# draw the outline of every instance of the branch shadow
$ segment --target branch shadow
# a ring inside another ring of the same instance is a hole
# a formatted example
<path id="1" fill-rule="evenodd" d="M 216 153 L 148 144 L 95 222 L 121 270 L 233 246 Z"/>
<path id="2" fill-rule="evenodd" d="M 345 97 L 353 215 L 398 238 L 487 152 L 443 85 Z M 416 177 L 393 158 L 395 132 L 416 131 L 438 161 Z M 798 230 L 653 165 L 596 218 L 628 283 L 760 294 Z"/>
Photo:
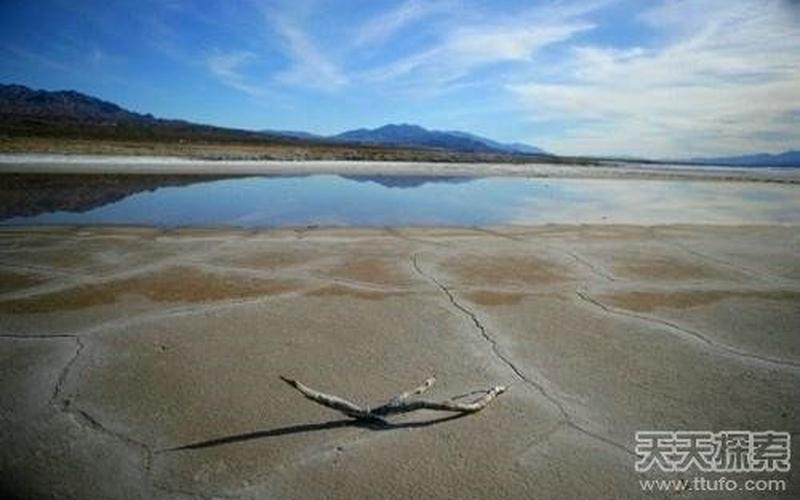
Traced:
<path id="1" fill-rule="evenodd" d="M 375 431 L 386 431 L 415 428 L 420 428 L 439 424 L 459 419 L 469 415 L 465 413 L 460 413 L 450 416 L 418 421 L 395 423 L 373 420 L 341 419 L 318 423 L 294 425 L 233 435 L 197 442 L 157 451 L 156 453 L 174 452 L 205 449 L 248 441 L 301 433 L 305 433 L 342 428 L 354 428 L 367 429 Z"/>

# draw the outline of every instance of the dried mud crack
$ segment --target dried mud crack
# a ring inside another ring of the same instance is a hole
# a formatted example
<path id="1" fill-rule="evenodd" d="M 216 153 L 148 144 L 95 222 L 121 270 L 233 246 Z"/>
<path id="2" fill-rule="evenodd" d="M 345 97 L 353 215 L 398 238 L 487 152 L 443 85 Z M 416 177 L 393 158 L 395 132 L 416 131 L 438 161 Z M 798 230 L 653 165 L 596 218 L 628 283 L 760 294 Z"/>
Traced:
<path id="1" fill-rule="evenodd" d="M 431 274 L 424 271 L 419 264 L 418 252 L 411 255 L 411 262 L 414 269 L 418 274 L 436 286 L 446 296 L 453 307 L 468 317 L 484 341 L 489 344 L 493 356 L 513 372 L 516 378 L 525 384 L 536 389 L 541 395 L 556 407 L 564 424 L 570 428 L 613 447 L 630 455 L 634 455 L 634 451 L 620 443 L 585 428 L 576 422 L 563 403 L 540 383 L 529 377 L 502 349 L 498 342 L 474 312 L 460 302 L 449 288 Z"/>
<path id="2" fill-rule="evenodd" d="M 63 396 L 65 386 L 74 366 L 87 346 L 79 335 L 59 335 L 52 338 L 72 338 L 76 344 L 75 352 L 59 374 L 50 399 L 50 404 L 59 412 L 65 415 L 81 427 L 107 436 L 121 443 L 127 447 L 137 450 L 141 458 L 141 465 L 149 484 L 161 489 L 153 484 L 149 477 L 152 465 L 153 452 L 147 444 L 107 427 L 95 417 L 85 410 L 78 407 L 73 403 L 73 399 Z M 45 336 L 34 336 L 33 338 L 41 339 Z M 26 336 L 14 336 L 24 338 Z"/>
<path id="3" fill-rule="evenodd" d="M 593 273 L 608 281 L 613 282 L 617 280 L 614 277 L 607 273 L 602 271 L 596 266 L 586 259 L 580 256 L 576 253 L 572 251 L 568 250 L 564 250 L 565 253 L 573 258 L 577 262 L 583 265 L 589 269 Z"/>
<path id="4" fill-rule="evenodd" d="M 694 330 L 686 328 L 667 320 L 626 311 L 610 306 L 590 296 L 584 291 L 576 290 L 576 295 L 580 300 L 608 314 L 622 316 L 661 326 L 678 333 L 682 337 L 699 342 L 716 351 L 725 353 L 732 356 L 765 364 L 774 367 L 786 369 L 800 369 L 800 362 L 769 357 L 743 351 L 717 342 L 703 334 Z"/>

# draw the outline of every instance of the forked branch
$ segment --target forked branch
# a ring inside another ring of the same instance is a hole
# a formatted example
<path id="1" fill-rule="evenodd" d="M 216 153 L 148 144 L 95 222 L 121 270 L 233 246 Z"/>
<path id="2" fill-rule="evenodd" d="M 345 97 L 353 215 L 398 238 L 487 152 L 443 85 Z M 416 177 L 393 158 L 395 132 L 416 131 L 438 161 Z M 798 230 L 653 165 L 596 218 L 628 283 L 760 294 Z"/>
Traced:
<path id="1" fill-rule="evenodd" d="M 281 376 L 281 379 L 304 395 L 308 399 L 326 407 L 336 410 L 354 419 L 385 422 L 385 417 L 421 410 L 446 411 L 460 413 L 472 413 L 482 410 L 498 396 L 508 389 L 503 386 L 496 386 L 484 391 L 474 391 L 483 395 L 469 402 L 460 403 L 452 399 L 440 402 L 416 399 L 409 399 L 426 391 L 436 382 L 434 377 L 426 379 L 420 386 L 395 396 L 386 403 L 375 408 L 363 407 L 337 396 L 320 392 L 306 386 L 298 381 Z"/>

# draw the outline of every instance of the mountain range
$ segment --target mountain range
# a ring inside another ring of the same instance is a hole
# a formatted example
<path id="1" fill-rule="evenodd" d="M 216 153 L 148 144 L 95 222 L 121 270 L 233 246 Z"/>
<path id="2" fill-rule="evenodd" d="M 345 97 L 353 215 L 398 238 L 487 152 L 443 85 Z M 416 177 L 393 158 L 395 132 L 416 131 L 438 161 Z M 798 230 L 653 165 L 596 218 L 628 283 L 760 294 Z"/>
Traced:
<path id="1" fill-rule="evenodd" d="M 0 84 L 0 137 L 48 137 L 74 139 L 138 140 L 153 143 L 213 142 L 267 145 L 290 145 L 296 148 L 315 148 L 322 151 L 316 155 L 324 159 L 406 159 L 419 161 L 432 158 L 442 161 L 553 161 L 575 162 L 577 158 L 558 158 L 534 146 L 517 143 L 503 143 L 466 132 L 429 130 L 417 125 L 405 124 L 390 124 L 373 129 L 361 128 L 330 136 L 322 136 L 300 131 L 234 129 L 179 120 L 157 118 L 152 115 L 133 112 L 113 103 L 72 90 L 58 91 L 35 90 L 22 85 Z M 777 154 L 758 153 L 750 155 L 682 160 L 683 163 L 710 165 L 800 167 L 800 151 L 795 150 Z"/>
<path id="2" fill-rule="evenodd" d="M 194 123 L 182 120 L 164 119 L 127 110 L 113 103 L 71 90 L 57 91 L 36 90 L 22 85 L 0 85 L 0 135 L 15 137 L 46 137 L 102 139 L 138 139 L 158 141 L 191 139 L 210 140 L 243 140 L 264 139 L 265 135 L 259 132 L 226 128 Z"/>
<path id="3" fill-rule="evenodd" d="M 36 90 L 20 85 L 0 85 L 0 115 L 7 119 L 13 117 L 60 119 L 78 121 L 107 123 L 123 121 L 151 121 L 155 120 L 153 116 L 140 114 L 125 110 L 116 104 L 70 90 L 64 91 L 52 91 Z"/>
<path id="4" fill-rule="evenodd" d="M 0 85 L 0 131 L 10 135 L 40 134 L 72 137 L 76 136 L 140 138 L 149 139 L 205 139 L 268 140 L 295 144 L 308 142 L 362 146 L 380 146 L 442 150 L 455 152 L 524 155 L 545 155 L 543 151 L 535 147 L 521 144 L 505 144 L 464 132 L 431 131 L 415 125 L 388 125 L 371 130 L 365 129 L 352 130 L 333 136 L 320 136 L 300 131 L 266 130 L 257 131 L 225 128 L 179 120 L 162 119 L 124 109 L 116 104 L 71 90 L 61 91 L 35 90 L 22 85 Z"/>
<path id="5" fill-rule="evenodd" d="M 405 124 L 389 124 L 375 129 L 359 129 L 347 131 L 331 137 L 331 139 L 353 143 L 439 148 L 458 151 L 477 152 L 498 152 L 522 154 L 549 154 L 538 148 L 520 143 L 506 144 L 465 132 L 457 131 L 445 131 L 429 130 L 417 125 Z"/>
<path id="6" fill-rule="evenodd" d="M 781 167 L 800 167 L 800 150 L 788 151 L 778 154 L 773 154 L 763 153 L 747 155 L 725 157 L 707 158 L 694 158 L 690 162 L 702 164 L 728 166 L 758 166 Z"/>
<path id="7" fill-rule="evenodd" d="M 461 131 L 446 131 L 430 130 L 417 125 L 409 124 L 389 124 L 373 129 L 362 128 L 346 131 L 339 134 L 326 136 L 313 134 L 302 131 L 280 130 L 266 129 L 261 132 L 293 138 L 329 141 L 352 144 L 432 148 L 466 152 L 508 153 L 512 154 L 550 155 L 542 149 L 522 143 L 502 143 L 477 135 Z"/>

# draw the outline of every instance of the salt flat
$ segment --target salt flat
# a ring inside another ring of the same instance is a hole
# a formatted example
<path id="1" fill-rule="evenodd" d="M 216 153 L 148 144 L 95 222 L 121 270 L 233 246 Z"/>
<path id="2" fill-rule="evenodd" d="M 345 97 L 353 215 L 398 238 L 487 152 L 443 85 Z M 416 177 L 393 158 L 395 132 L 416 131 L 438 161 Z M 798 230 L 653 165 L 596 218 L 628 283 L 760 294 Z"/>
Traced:
<path id="1" fill-rule="evenodd" d="M 638 430 L 779 430 L 799 435 L 800 425 L 800 232 L 796 226 L 726 226 L 544 225 L 459 229 L 428 228 L 356 229 L 292 228 L 278 230 L 162 229 L 142 227 L 72 227 L 4 228 L 0 231 L 0 376 L 3 490 L 20 497 L 117 498 L 660 498 L 640 491 L 639 478 L 655 477 L 634 472 L 634 433 Z M 511 388 L 480 413 L 437 423 L 442 414 L 416 413 L 395 420 L 399 427 L 379 430 L 353 424 L 336 413 L 309 402 L 279 380 L 281 374 L 362 403 L 378 402 L 434 374 L 439 378 L 430 398 L 443 398 L 500 383 Z M 788 479 L 787 499 L 800 494 L 796 453 L 792 473 L 753 475 Z M 725 498 L 753 498 L 742 491 Z"/>
<path id="2" fill-rule="evenodd" d="M 800 168 L 748 168 L 607 161 L 601 160 L 591 164 L 539 163 L 495 163 L 477 162 L 473 163 L 406 161 L 358 161 L 336 160 L 303 161 L 202 159 L 170 156 L 55 154 L 19 154 L 1 153 L 0 158 L 0 173 L 138 174 L 231 175 L 300 175 L 323 174 L 364 175 L 505 176 L 579 178 L 635 179 L 671 179 L 733 181 L 750 181 L 796 183 L 800 182 Z"/>

